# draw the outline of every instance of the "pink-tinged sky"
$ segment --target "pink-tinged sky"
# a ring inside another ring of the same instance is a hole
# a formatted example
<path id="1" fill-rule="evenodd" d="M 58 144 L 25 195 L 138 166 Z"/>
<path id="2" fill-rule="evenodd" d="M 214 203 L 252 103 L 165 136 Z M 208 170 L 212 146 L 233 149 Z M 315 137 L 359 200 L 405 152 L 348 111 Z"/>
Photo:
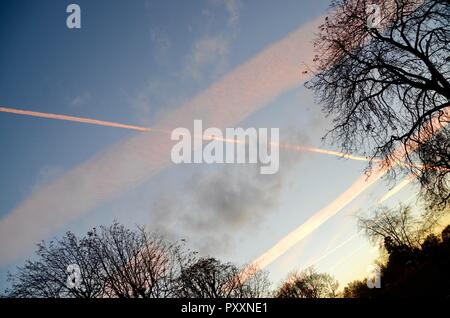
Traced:
<path id="1" fill-rule="evenodd" d="M 201 1 L 189 5 L 181 1 L 158 2 L 136 1 L 131 4 L 106 4 L 79 1 L 85 15 L 82 31 L 67 30 L 60 20 L 66 9 L 47 0 L 34 5 L 18 2 L 0 10 L 0 30 L 8 28 L 9 34 L 0 32 L 0 40 L 6 48 L 0 55 L 0 105 L 23 110 L 84 117 L 80 123 L 22 116 L 30 113 L 15 114 L 0 112 L 1 186 L 0 209 L 0 246 L 1 280 L 4 284 L 6 270 L 30 256 L 35 243 L 70 230 L 81 233 L 93 226 L 108 223 L 115 219 L 130 225 L 138 223 L 175 238 L 186 237 L 194 248 L 206 254 L 241 263 L 251 262 L 262 255 L 275 283 L 291 271 L 312 264 L 335 275 L 343 283 L 363 275 L 377 253 L 358 233 L 353 215 L 376 205 L 382 197 L 385 204 L 394 204 L 400 199 L 410 198 L 414 188 L 409 184 L 393 191 L 374 174 L 370 180 L 361 177 L 366 162 L 341 159 L 319 153 L 297 152 L 281 149 L 280 172 L 272 176 L 261 176 L 254 165 L 172 165 L 170 158 L 172 143 L 168 134 L 158 132 L 179 127 L 192 128 L 194 119 L 203 119 L 203 127 L 280 127 L 281 142 L 331 149 L 331 145 L 321 143 L 321 138 L 329 125 L 309 92 L 304 89 L 304 65 L 313 59 L 312 40 L 329 1 Z M 142 125 L 156 131 L 140 132 Z"/>

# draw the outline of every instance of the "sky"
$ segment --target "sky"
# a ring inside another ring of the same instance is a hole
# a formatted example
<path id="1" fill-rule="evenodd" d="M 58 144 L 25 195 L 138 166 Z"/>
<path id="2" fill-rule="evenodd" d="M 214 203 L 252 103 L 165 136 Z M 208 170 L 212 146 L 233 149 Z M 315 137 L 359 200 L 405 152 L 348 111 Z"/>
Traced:
<path id="1" fill-rule="evenodd" d="M 193 119 L 203 119 L 205 127 L 241 127 L 280 128 L 280 142 L 337 150 L 330 143 L 321 139 L 331 124 L 303 84 L 306 79 L 302 72 L 313 56 L 311 41 L 329 6 L 329 0 L 302 1 L 292 0 L 117 1 L 0 0 L 0 107 L 68 115 L 161 129 L 192 126 Z M 0 289 L 7 287 L 7 273 L 32 256 L 37 242 L 60 236 L 68 230 L 82 234 L 92 227 L 118 220 L 128 226 L 144 224 L 150 229 L 174 239 L 186 238 L 190 246 L 202 254 L 241 264 L 250 263 L 338 197 L 363 174 L 366 163 L 323 154 L 280 150 L 280 170 L 275 175 L 261 175 L 256 164 L 172 164 L 169 159 L 172 142 L 169 135 L 24 116 L 0 112 Z M 356 217 L 357 213 L 368 213 L 395 184 L 381 180 L 371 186 L 268 265 L 271 280 L 277 285 L 288 273 L 312 265 L 335 276 L 342 284 L 364 276 L 377 255 L 376 249 L 358 232 Z M 392 207 L 402 201 L 414 203 L 416 187 L 409 185 L 382 203 Z M 72 2 L 81 7 L 81 29 L 68 29 L 66 8 Z"/>

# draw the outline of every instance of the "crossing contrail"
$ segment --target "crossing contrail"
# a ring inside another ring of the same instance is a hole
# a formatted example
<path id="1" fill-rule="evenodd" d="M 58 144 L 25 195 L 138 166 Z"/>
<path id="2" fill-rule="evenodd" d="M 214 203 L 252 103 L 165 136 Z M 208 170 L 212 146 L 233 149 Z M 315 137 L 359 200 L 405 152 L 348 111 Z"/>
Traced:
<path id="1" fill-rule="evenodd" d="M 350 242 L 357 237 L 357 235 L 361 232 L 356 232 L 358 233 L 355 233 L 342 242 L 337 245 L 333 248 L 328 251 L 324 254 L 312 261 L 306 266 L 304 267 L 309 267 L 314 265 L 318 263 L 329 256 L 330 255 Z"/>
<path id="2" fill-rule="evenodd" d="M 383 203 L 390 198 L 395 195 L 414 180 L 414 175 L 409 175 L 403 179 L 399 184 L 390 190 L 377 201 L 376 206 Z M 358 231 L 349 237 L 345 240 L 326 252 L 318 258 L 311 262 L 306 267 L 319 263 L 319 262 L 335 252 L 336 251 L 356 238 L 363 231 Z M 407 202 L 412 198 L 410 197 L 404 201 Z"/>
<path id="3" fill-rule="evenodd" d="M 446 125 L 450 118 L 450 107 L 447 107 L 442 110 L 443 114 L 434 118 L 422 127 L 420 134 L 416 134 L 415 138 L 411 138 L 414 142 L 408 144 L 406 147 L 400 146 L 393 151 L 392 158 L 397 158 L 391 167 L 384 162 L 378 163 L 368 177 L 364 174 L 359 177 L 352 185 L 334 200 L 325 207 L 312 215 L 308 220 L 296 228 L 281 239 L 274 245 L 258 257 L 250 264 L 248 268 L 258 268 L 263 269 L 265 268 L 295 245 L 313 232 L 329 219 L 335 215 L 368 188 L 376 182 L 391 169 L 400 162 L 401 159 L 406 157 L 409 152 L 414 152 L 420 144 L 420 142 L 425 142 Z M 250 274 L 245 268 L 240 274 L 241 278 L 245 280 Z M 399 191 L 397 187 L 390 191 Z M 404 182 L 401 186 L 405 186 L 408 182 Z"/>
<path id="4" fill-rule="evenodd" d="M 151 131 L 166 132 L 159 129 L 155 129 L 144 127 L 132 125 L 123 124 L 114 122 L 105 121 L 82 117 L 78 117 L 65 115 L 48 113 L 17 109 L 13 108 L 4 107 L 0 107 L 0 112 L 36 117 L 50 119 L 66 121 L 76 122 L 95 125 L 108 127 L 112 127 L 133 130 L 143 132 L 149 132 Z"/>
<path id="5" fill-rule="evenodd" d="M 8 263 L 27 252 L 37 242 L 90 212 L 112 198 L 116 198 L 125 192 L 146 182 L 171 164 L 170 153 L 172 145 L 165 134 L 141 133 L 102 149 L 88 160 L 78 164 L 56 179 L 38 189 L 3 216 L 0 222 L 0 264 Z M 195 119 L 202 119 L 207 126 L 221 129 L 234 126 L 284 93 L 303 84 L 311 75 L 302 73 L 302 62 L 311 61 L 314 57 L 314 49 L 311 43 L 314 38 L 314 33 L 323 21 L 324 16 L 319 16 L 307 22 L 283 38 L 270 44 L 252 57 L 244 61 L 235 68 L 183 103 L 160 119 L 153 127 L 159 129 L 173 129 L 177 127 L 190 127 Z"/>
<path id="6" fill-rule="evenodd" d="M 156 132 L 168 134 L 172 134 L 170 130 L 158 128 L 152 128 L 106 121 L 83 117 L 79 117 L 66 115 L 17 109 L 5 107 L 0 107 L 0 112 L 49 119 L 67 121 L 109 127 L 125 129 L 141 132 Z M 359 161 L 369 161 L 369 158 L 345 153 L 308 146 L 295 145 L 286 143 L 273 143 L 272 141 L 271 145 L 278 145 L 282 149 L 295 152 L 308 152 L 328 155 L 338 157 Z M 216 136 L 194 136 L 194 138 L 200 138 L 207 141 L 214 140 L 219 140 L 228 143 L 248 143 L 244 140 L 240 140 L 223 138 Z M 373 160 L 377 161 L 379 160 L 375 159 Z"/>
<path id="7" fill-rule="evenodd" d="M 406 177 L 399 183 L 393 188 L 389 191 L 382 197 L 379 199 L 378 204 L 382 204 L 383 203 L 390 198 L 400 191 L 405 187 L 411 183 L 415 178 L 415 174 L 411 174 Z"/>

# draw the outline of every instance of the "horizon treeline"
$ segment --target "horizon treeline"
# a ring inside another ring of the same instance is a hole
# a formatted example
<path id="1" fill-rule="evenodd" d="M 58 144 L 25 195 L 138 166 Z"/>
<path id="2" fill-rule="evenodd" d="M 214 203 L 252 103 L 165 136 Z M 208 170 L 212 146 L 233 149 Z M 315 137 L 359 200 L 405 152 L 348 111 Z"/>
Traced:
<path id="1" fill-rule="evenodd" d="M 208 256 L 201 256 L 187 247 L 185 239 L 173 242 L 140 226 L 132 229 L 116 222 L 110 225 L 92 229 L 82 237 L 68 232 L 61 238 L 37 244 L 36 258 L 28 260 L 13 273 L 8 274 L 9 287 L 3 292 L 3 297 L 20 298 L 210 298 L 334 298 L 338 297 L 355 298 L 434 297 L 444 298 L 450 296 L 450 224 L 438 232 L 439 223 L 428 214 L 415 216 L 409 207 L 400 205 L 397 209 L 378 208 L 371 217 L 359 217 L 359 226 L 369 240 L 380 248 L 380 256 L 375 263 L 378 269 L 379 286 L 370 286 L 371 277 L 353 281 L 340 288 L 339 283 L 332 275 L 319 272 L 313 267 L 291 272 L 284 281 L 275 286 L 269 280 L 269 273 L 256 267 L 240 266 Z"/>

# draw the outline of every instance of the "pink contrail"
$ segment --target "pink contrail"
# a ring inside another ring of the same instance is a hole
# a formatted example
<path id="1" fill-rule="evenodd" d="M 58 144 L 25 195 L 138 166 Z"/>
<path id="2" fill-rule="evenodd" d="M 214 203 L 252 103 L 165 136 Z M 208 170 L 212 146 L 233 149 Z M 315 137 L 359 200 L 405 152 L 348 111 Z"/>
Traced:
<path id="1" fill-rule="evenodd" d="M 171 135 L 171 131 L 166 129 L 159 129 L 133 125 L 124 124 L 115 122 L 105 121 L 83 117 L 78 117 L 66 115 L 40 112 L 4 107 L 0 107 L 0 112 L 9 113 L 27 116 L 50 119 L 91 124 L 100 126 L 118 128 L 138 131 L 141 132 L 157 132 Z M 295 145 L 286 143 L 279 143 L 279 144 L 271 142 L 270 144 L 275 146 L 278 145 L 282 149 L 297 152 L 310 152 L 334 156 L 359 161 L 369 161 L 370 159 L 365 157 L 354 155 L 308 146 Z M 214 140 L 224 141 L 222 142 L 241 144 L 248 142 L 245 140 L 223 138 L 216 136 L 194 136 L 192 137 L 202 139 L 207 141 Z M 374 159 L 376 161 L 380 160 Z"/>
<path id="2" fill-rule="evenodd" d="M 279 143 L 280 149 L 285 149 L 295 151 L 306 152 L 310 152 L 329 155 L 359 161 L 370 161 L 370 158 L 356 155 L 348 154 L 336 151 L 322 149 L 314 147 L 305 146 L 293 145 L 292 144 L 280 143 L 280 145 Z M 379 162 L 382 160 L 375 158 L 374 157 L 373 162 Z"/>
<path id="3" fill-rule="evenodd" d="M 170 134 L 170 130 L 145 127 L 141 126 L 131 125 L 82 117 L 33 111 L 12 108 L 4 107 L 0 107 L 0 112 L 43 118 L 50 119 L 67 121 L 76 122 L 101 126 L 119 128 L 133 130 L 143 132 L 158 132 Z M 278 145 L 282 149 L 298 152 L 310 152 L 334 156 L 357 161 L 369 161 L 371 158 L 329 150 L 308 146 L 296 145 L 285 143 L 271 143 L 271 145 Z M 215 136 L 197 137 L 206 140 L 214 139 L 229 143 L 245 143 L 247 142 L 234 139 L 228 139 Z M 380 159 L 374 158 L 373 162 L 380 162 Z"/>
<path id="4" fill-rule="evenodd" d="M 109 127 L 113 127 L 117 128 L 128 129 L 142 132 L 157 131 L 162 131 L 155 129 L 132 125 L 123 124 L 114 122 L 105 121 L 82 117 L 78 117 L 65 115 L 48 113 L 32 111 L 10 108 L 6 107 L 0 107 L 0 112 L 16 114 L 42 118 L 75 122 L 102 126 Z"/>
<path id="5" fill-rule="evenodd" d="M 142 184 L 171 164 L 170 153 L 173 144 L 166 134 L 156 134 L 144 132 L 115 145 L 109 147 L 85 162 L 72 169 L 46 186 L 39 189 L 0 220 L 0 262 L 4 263 L 15 259 L 40 240 L 69 223 L 76 220 L 101 204 L 115 197 L 126 191 Z M 234 126 L 281 94 L 302 84 L 309 74 L 303 74 L 300 68 L 301 62 L 313 60 L 314 50 L 311 44 L 315 31 L 322 22 L 324 17 L 320 17 L 304 25 L 267 48 L 229 73 L 171 113 L 152 128 L 156 130 L 165 129 L 171 130 L 178 127 L 190 128 L 195 119 L 202 119 L 206 126 L 221 129 Z"/>

